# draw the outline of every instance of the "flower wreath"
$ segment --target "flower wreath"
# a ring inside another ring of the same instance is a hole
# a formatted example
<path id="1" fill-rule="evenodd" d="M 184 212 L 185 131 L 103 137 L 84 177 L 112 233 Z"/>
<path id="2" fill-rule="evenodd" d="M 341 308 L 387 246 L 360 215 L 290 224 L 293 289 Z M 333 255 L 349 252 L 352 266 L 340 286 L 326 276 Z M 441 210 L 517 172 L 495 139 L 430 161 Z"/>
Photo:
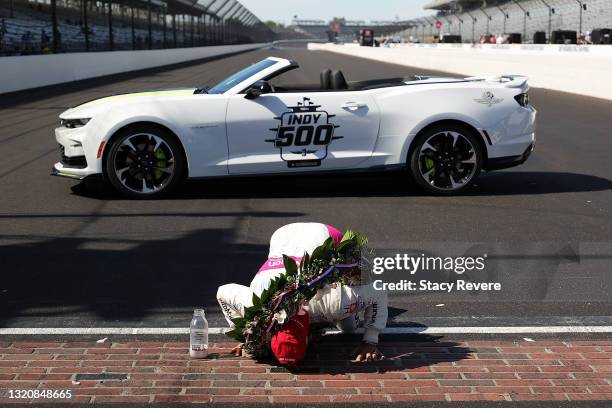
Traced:
<path id="1" fill-rule="evenodd" d="M 336 246 L 331 236 L 322 244 L 313 250 L 312 254 L 305 253 L 298 266 L 293 258 L 283 255 L 285 273 L 271 280 L 269 287 L 258 296 L 253 293 L 252 306 L 244 308 L 244 317 L 232 319 L 234 328 L 225 334 L 242 343 L 244 351 L 256 358 L 263 358 L 270 355 L 270 338 L 278 330 L 306 304 L 324 285 L 336 283 L 347 285 L 360 280 L 363 253 L 368 241 L 366 237 L 349 230 L 344 235 L 341 241 Z"/>

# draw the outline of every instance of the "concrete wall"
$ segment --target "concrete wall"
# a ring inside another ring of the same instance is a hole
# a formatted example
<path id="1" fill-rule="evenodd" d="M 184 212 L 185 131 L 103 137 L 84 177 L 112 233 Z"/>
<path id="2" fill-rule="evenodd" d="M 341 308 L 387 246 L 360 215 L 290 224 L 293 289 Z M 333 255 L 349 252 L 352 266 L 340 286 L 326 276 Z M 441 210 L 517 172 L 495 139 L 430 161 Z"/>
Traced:
<path id="1" fill-rule="evenodd" d="M 242 44 L 244 45 L 216 46 L 159 50 L 125 51 L 57 54 L 26 56 L 0 57 L 0 94 L 15 91 L 103 76 L 156 67 L 259 48 L 266 44 Z"/>
<path id="2" fill-rule="evenodd" d="M 468 76 L 487 74 L 517 74 L 529 76 L 531 86 L 585 95 L 612 100 L 612 45 L 582 46 L 560 45 L 495 45 L 447 44 L 402 44 L 392 48 L 361 47 L 352 45 L 347 46 L 331 44 L 308 44 L 310 50 L 323 50 L 424 69 L 443 71 Z"/>

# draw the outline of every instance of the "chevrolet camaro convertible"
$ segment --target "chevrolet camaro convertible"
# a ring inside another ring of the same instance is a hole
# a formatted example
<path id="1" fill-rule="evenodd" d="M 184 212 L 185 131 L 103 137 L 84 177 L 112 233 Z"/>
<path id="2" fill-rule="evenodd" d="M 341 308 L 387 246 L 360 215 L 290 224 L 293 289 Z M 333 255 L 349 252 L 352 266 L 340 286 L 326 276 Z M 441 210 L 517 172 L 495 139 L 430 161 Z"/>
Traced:
<path id="1" fill-rule="evenodd" d="M 54 165 L 52 174 L 78 179 L 102 175 L 119 192 L 131 198 L 151 198 L 166 195 L 185 179 L 236 176 L 406 169 L 417 184 L 430 193 L 443 195 L 459 193 L 470 186 L 481 171 L 510 167 L 523 163 L 534 147 L 535 109 L 529 104 L 527 78 L 516 75 L 459 79 L 423 76 L 347 82 L 341 71 L 325 69 L 320 75 L 320 83 L 315 85 L 287 85 L 281 82 L 283 74 L 299 67 L 294 61 L 270 57 L 241 70 L 212 87 L 130 93 L 101 98 L 68 110 L 60 115 L 61 125 L 54 131 L 62 153 L 61 161 Z"/>

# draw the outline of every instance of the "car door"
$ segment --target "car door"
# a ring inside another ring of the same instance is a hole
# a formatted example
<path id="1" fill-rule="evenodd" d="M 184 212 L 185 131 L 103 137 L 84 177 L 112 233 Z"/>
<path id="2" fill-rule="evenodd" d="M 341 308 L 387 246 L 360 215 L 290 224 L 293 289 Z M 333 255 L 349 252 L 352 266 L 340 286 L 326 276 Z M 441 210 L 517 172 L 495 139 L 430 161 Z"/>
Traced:
<path id="1" fill-rule="evenodd" d="M 379 113 L 373 98 L 366 92 L 352 91 L 334 91 L 330 92 L 268 93 L 251 100 L 240 94 L 231 96 L 228 105 L 226 120 L 229 154 L 228 169 L 230 174 L 245 174 L 342 169 L 348 169 L 366 166 L 374 148 L 378 134 L 379 124 Z"/>

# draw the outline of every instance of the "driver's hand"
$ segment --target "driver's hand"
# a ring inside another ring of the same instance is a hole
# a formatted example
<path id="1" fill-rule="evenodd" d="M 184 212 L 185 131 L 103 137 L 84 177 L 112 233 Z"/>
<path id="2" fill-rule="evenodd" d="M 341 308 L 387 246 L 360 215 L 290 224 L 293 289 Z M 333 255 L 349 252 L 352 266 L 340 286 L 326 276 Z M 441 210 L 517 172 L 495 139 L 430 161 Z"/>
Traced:
<path id="1" fill-rule="evenodd" d="M 378 350 L 377 345 L 363 342 L 355 348 L 352 354 L 356 362 L 369 362 L 383 360 L 385 356 Z"/>
<path id="2" fill-rule="evenodd" d="M 243 346 L 242 344 L 239 344 L 233 348 L 230 352 L 230 354 L 240 357 L 242 356 Z"/>

